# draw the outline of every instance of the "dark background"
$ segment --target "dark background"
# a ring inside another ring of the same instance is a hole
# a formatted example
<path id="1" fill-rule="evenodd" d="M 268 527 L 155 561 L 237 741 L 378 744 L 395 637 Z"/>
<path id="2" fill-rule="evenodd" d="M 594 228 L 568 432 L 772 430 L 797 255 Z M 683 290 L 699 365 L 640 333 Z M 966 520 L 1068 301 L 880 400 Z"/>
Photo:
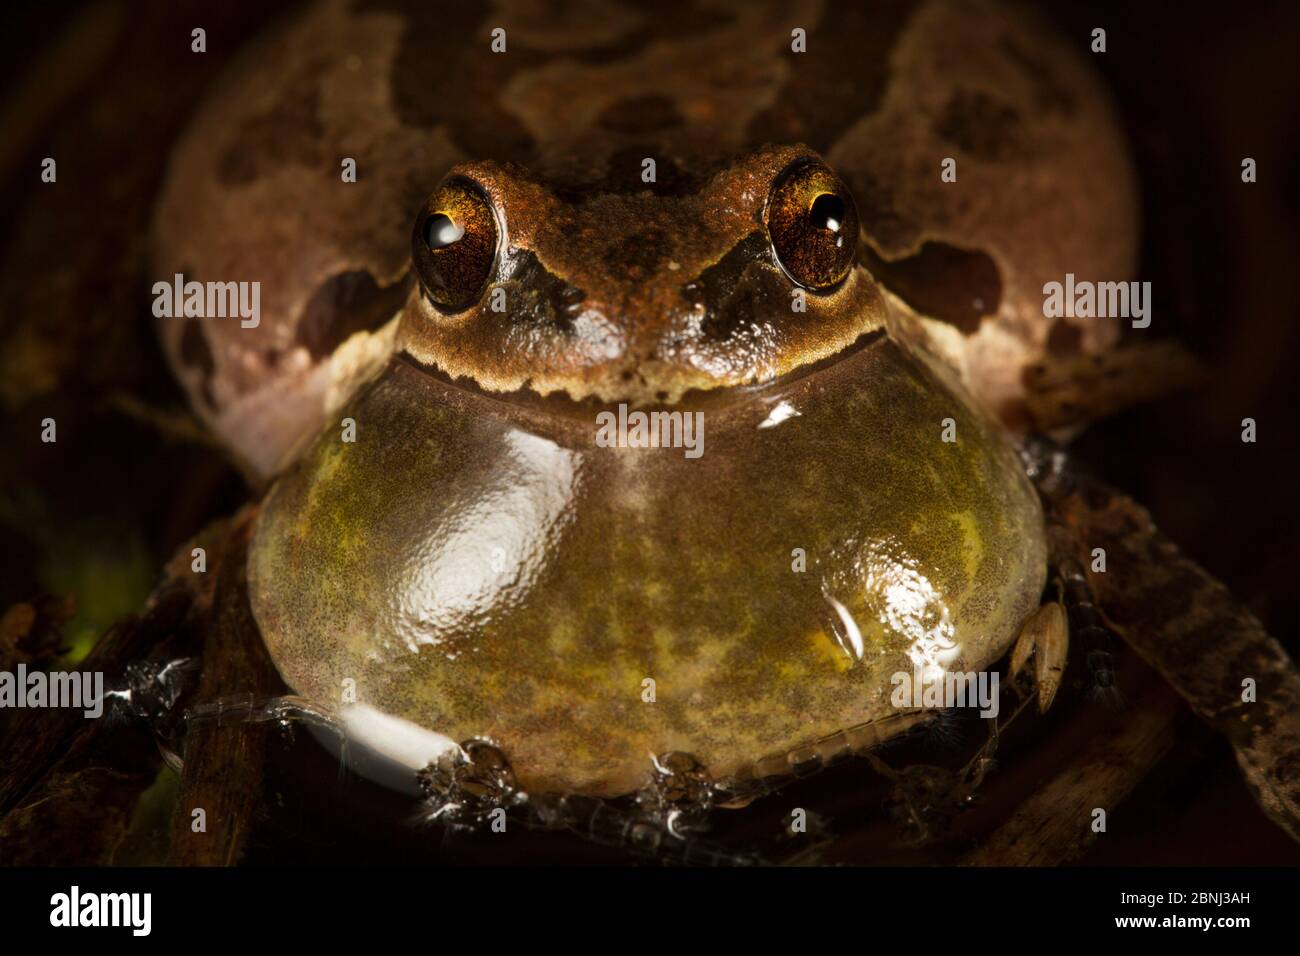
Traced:
<path id="1" fill-rule="evenodd" d="M 136 609 L 174 549 L 209 519 L 234 510 L 246 492 L 216 450 L 176 438 L 148 417 L 183 423 L 183 401 L 152 338 L 143 267 L 151 195 L 173 136 L 228 54 L 271 16 L 258 2 L 204 5 L 209 54 L 188 57 L 188 35 L 199 16 L 184 3 L 22 5 L 9 8 L 0 54 L 3 89 L 0 213 L 0 534 L 0 609 L 45 593 L 78 595 L 78 616 L 66 627 L 70 642 L 83 648 L 117 616 Z M 1107 28 L 1108 51 L 1093 58 L 1121 111 L 1141 177 L 1143 238 L 1140 278 L 1153 282 L 1156 330 L 1180 336 L 1214 372 L 1210 385 L 1122 413 L 1083 434 L 1075 451 L 1095 472 L 1148 506 L 1160 528 L 1232 590 L 1294 654 L 1298 651 L 1295 413 L 1300 395 L 1295 290 L 1300 244 L 1300 4 L 1065 2 L 1036 5 L 1085 49 L 1093 26 Z M 1298 849 L 1253 806 L 1225 743 L 1189 719 L 1174 750 L 1127 803 L 1141 820 L 1140 835 L 1102 839 L 1083 863 L 1300 863 Z M 331 841 L 326 822 L 266 826 L 250 859 L 311 858 Z M 353 849 L 363 858 L 401 857 L 400 837 L 369 834 Z M 838 805 L 830 790 L 857 778 L 842 775 L 807 783 L 810 804 Z M 35 172 L 44 155 L 59 156 L 58 198 L 42 190 Z M 57 446 L 34 442 L 47 414 L 60 422 Z M 1258 161 L 1258 183 L 1242 184 L 1239 164 L 1246 155 Z M 1238 440 L 1244 416 L 1258 422 L 1257 444 Z M 603 851 L 566 848 L 567 859 L 609 859 Z M 458 849 L 453 839 L 448 858 L 474 858 L 474 840 Z M 124 104 L 148 122 L 122 123 Z"/>

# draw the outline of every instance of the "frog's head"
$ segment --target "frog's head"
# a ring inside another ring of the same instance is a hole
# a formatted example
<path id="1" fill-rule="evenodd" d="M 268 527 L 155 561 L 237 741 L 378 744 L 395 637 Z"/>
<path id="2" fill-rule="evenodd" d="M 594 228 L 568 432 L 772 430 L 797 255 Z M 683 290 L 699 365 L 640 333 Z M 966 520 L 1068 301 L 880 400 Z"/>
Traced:
<path id="1" fill-rule="evenodd" d="M 685 391 L 762 382 L 838 352 L 883 322 L 884 302 L 866 270 L 856 266 L 859 220 L 847 187 L 819 156 L 804 147 L 768 147 L 717 165 L 713 172 L 663 185 L 643 181 L 640 168 L 628 171 L 636 191 L 604 181 L 582 183 L 545 177 L 512 164 L 474 161 L 453 168 L 423 206 L 413 227 L 412 256 L 419 284 L 402 320 L 398 344 L 412 359 L 493 392 L 532 391 L 611 401 L 676 401 Z"/>

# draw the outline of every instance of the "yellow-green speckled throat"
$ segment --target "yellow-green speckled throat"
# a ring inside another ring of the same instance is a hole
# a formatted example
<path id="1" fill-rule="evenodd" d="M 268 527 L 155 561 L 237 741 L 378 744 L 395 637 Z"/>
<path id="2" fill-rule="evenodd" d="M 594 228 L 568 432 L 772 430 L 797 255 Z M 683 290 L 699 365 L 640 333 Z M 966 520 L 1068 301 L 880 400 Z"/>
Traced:
<path id="1" fill-rule="evenodd" d="M 722 778 L 764 758 L 892 713 L 890 676 L 918 668 L 981 670 L 1003 654 L 1043 587 L 1046 558 L 1038 503 L 1003 436 L 897 344 L 881 337 L 832 365 L 773 388 L 701 405 L 704 417 L 705 453 L 692 460 L 680 448 L 596 448 L 592 413 L 507 403 L 461 389 L 400 360 L 346 412 L 359 423 L 355 445 L 327 432 L 272 492 L 259 523 L 250 565 L 254 609 L 274 658 L 291 686 L 316 701 L 335 701 L 350 677 L 361 701 L 457 740 L 486 736 L 504 749 L 525 789 L 621 794 L 645 782 L 651 754 L 685 750 Z M 939 441 L 943 419 L 954 419 L 958 442 Z"/>
<path id="2" fill-rule="evenodd" d="M 644 782 L 652 753 L 689 751 L 717 777 L 892 713 L 890 675 L 919 668 L 982 670 L 1001 658 L 1041 593 L 1046 563 L 1041 510 L 1002 429 L 1019 415 L 1024 367 L 1048 350 L 1093 352 L 1114 342 L 1114 326 L 1050 327 L 1041 316 L 1041 285 L 1064 274 L 1113 278 L 1129 268 L 1134 248 L 1132 177 L 1108 107 L 1078 55 L 1018 11 L 983 2 L 583 3 L 415 4 L 330 0 L 312 6 L 245 56 L 193 124 L 170 169 L 154 239 L 160 273 L 262 280 L 262 324 L 254 330 L 206 319 L 163 326 L 164 343 L 195 404 L 256 482 L 273 478 L 248 563 L 254 614 L 285 682 L 326 710 L 356 705 L 454 741 L 487 737 L 504 750 L 525 790 L 621 794 Z M 703 417 L 703 453 L 598 444 L 597 416 L 620 407 Z M 944 158 L 957 159 L 957 183 L 940 179 Z M 339 177 L 342 158 L 356 159 L 356 182 Z M 506 51 L 493 53 L 491 30 L 505 30 Z M 806 53 L 791 49 L 794 29 L 806 31 Z"/>

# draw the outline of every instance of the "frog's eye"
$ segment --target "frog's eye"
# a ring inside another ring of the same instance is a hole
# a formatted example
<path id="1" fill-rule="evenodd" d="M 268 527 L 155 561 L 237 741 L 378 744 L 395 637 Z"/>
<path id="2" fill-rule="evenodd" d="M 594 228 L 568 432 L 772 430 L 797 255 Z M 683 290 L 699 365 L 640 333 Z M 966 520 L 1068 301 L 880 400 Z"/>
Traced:
<path id="1" fill-rule="evenodd" d="M 786 172 L 773 188 L 765 212 L 765 221 L 774 252 L 783 269 L 798 284 L 814 290 L 828 289 L 843 280 L 850 270 L 855 258 L 859 224 L 855 206 L 847 188 L 830 169 L 820 163 L 810 162 L 798 166 Z"/>
<path id="2" fill-rule="evenodd" d="M 454 180 L 440 187 L 428 201 L 416 221 L 412 241 L 413 262 L 424 290 L 437 305 L 450 311 L 458 311 L 472 304 L 479 296 L 492 273 L 498 249 L 498 230 L 496 216 L 490 203 L 478 187 L 465 180 Z"/>

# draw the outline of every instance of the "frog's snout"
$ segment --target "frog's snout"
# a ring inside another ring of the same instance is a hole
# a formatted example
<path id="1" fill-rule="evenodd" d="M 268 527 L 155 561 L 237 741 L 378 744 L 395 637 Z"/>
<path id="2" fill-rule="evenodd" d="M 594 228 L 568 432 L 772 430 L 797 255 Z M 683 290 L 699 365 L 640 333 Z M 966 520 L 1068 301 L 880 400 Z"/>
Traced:
<path id="1" fill-rule="evenodd" d="M 826 163 L 803 146 L 766 147 L 698 182 L 659 189 L 653 182 L 607 183 L 605 189 L 566 190 L 513 164 L 466 163 L 451 170 L 417 215 L 412 234 L 412 259 L 419 282 L 402 324 L 398 344 L 415 362 L 496 392 L 562 392 L 577 400 L 675 403 L 687 392 L 763 383 L 838 353 L 884 324 L 885 304 L 869 273 L 855 266 L 859 224 L 852 195 Z"/>

